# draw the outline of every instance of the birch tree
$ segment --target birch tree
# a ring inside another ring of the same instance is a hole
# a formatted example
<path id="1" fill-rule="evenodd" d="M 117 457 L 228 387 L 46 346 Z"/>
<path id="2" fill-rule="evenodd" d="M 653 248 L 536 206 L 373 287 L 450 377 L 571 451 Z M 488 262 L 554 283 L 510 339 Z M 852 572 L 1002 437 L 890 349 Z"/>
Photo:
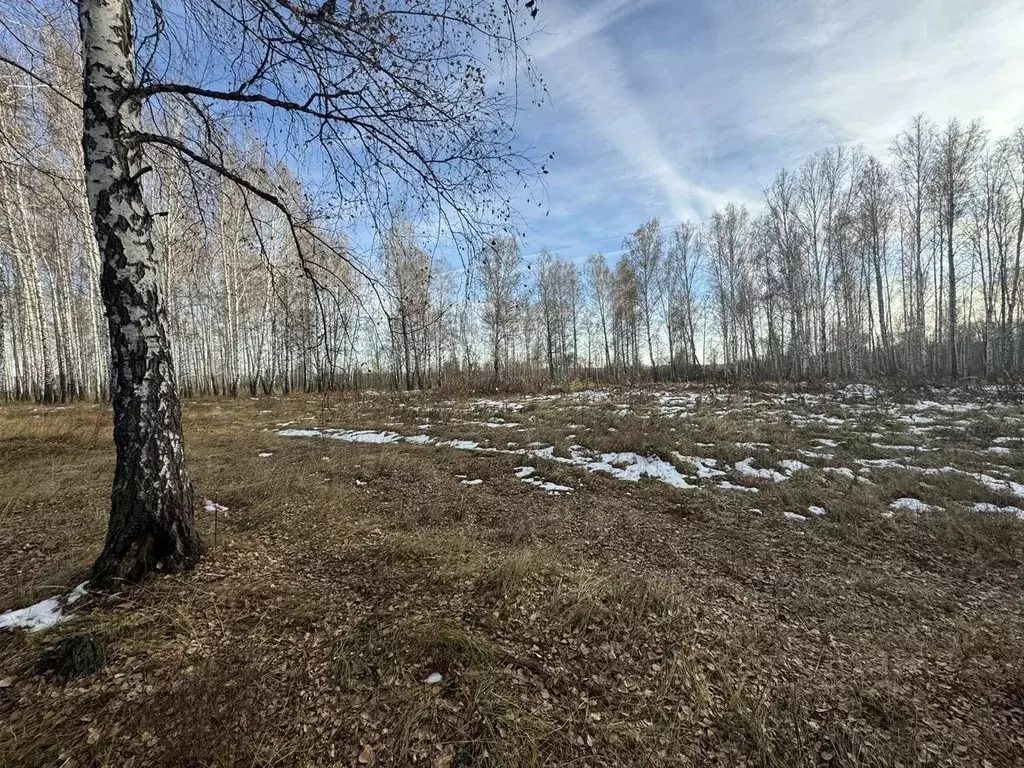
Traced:
<path id="1" fill-rule="evenodd" d="M 179 404 L 168 334 L 167 314 L 154 239 L 154 214 L 146 200 L 147 153 L 169 153 L 193 173 L 201 171 L 234 184 L 246 200 L 266 202 L 282 216 L 306 278 L 315 283 L 326 252 L 347 256 L 294 205 L 294 199 L 225 150 L 231 125 L 268 126 L 276 115 L 290 126 L 284 144 L 305 149 L 313 141 L 321 149 L 321 171 L 350 207 L 378 211 L 398 187 L 420 211 L 432 210 L 437 220 L 468 231 L 482 224 L 485 216 L 507 221 L 511 215 L 508 179 L 532 176 L 539 167 L 516 148 L 514 122 L 520 89 L 503 75 L 531 70 L 522 55 L 520 9 L 505 3 L 429 0 L 368 5 L 357 0 L 345 5 L 269 0 L 236 0 L 227 4 L 183 2 L 180 13 L 168 15 L 160 1 L 83 0 L 78 4 L 83 66 L 83 154 L 86 190 L 101 262 L 100 287 L 108 321 L 117 459 L 107 540 L 93 571 L 98 583 L 138 579 L 154 569 L 173 570 L 192 566 L 203 549 L 195 528 L 192 490 L 184 464 Z M 331 344 L 330 329 L 318 289 L 314 289 L 322 344 Z M 160 117 L 176 110 L 185 116 L 188 131 L 170 131 Z M 335 354 L 326 348 L 320 362 L 331 365 Z M 490 61 L 480 59 L 481 48 L 490 51 Z"/>
<path id="2" fill-rule="evenodd" d="M 940 207 L 940 228 L 948 272 L 948 320 L 949 374 L 952 381 L 959 378 L 957 325 L 959 308 L 957 303 L 958 279 L 956 253 L 957 227 L 963 217 L 965 202 L 971 186 L 971 174 L 979 158 L 984 140 L 984 132 L 977 120 L 966 126 L 955 119 L 949 121 L 940 133 L 935 146 L 935 184 Z"/>

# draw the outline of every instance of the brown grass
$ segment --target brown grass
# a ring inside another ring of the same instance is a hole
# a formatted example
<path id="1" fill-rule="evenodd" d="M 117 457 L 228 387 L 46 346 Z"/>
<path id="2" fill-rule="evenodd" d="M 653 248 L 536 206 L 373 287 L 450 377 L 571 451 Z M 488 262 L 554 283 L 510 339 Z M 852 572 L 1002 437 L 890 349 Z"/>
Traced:
<path id="1" fill-rule="evenodd" d="M 754 454 L 762 467 L 833 431 L 757 424 L 750 409 L 720 418 L 715 412 L 747 402 L 742 392 L 723 392 L 688 422 L 644 415 L 642 395 L 611 396 L 633 411 L 563 409 L 558 401 L 535 402 L 519 413 L 467 411 L 466 403 L 433 396 L 298 397 L 188 403 L 186 449 L 198 494 L 230 507 L 221 518 L 199 517 L 210 552 L 195 573 L 156 580 L 117 598 L 87 602 L 74 618 L 45 633 L 0 636 L 0 765 L 158 766 L 357 765 L 501 766 L 872 766 L 1024 764 L 1024 616 L 1020 605 L 1022 525 L 1003 515 L 967 515 L 957 503 L 983 499 L 976 483 L 960 477 L 873 471 L 875 486 L 809 471 L 751 494 L 674 490 L 653 482 L 629 484 L 569 467 L 536 463 L 543 477 L 575 487 L 568 496 L 550 497 L 514 479 L 515 457 L 396 445 L 374 446 L 280 438 L 267 428 L 293 419 L 302 425 L 385 427 L 409 434 L 430 420 L 436 434 L 526 444 L 532 441 L 670 456 L 676 450 L 733 462 Z M 78 583 L 101 544 L 112 463 L 107 410 L 78 406 L 55 412 L 18 407 L 0 411 L 0 609 L 26 604 Z M 105 638 L 112 651 L 106 670 L 62 686 L 32 673 L 41 649 L 83 630 Z M 949 508 L 933 515 L 881 517 L 890 500 L 906 495 Z M 871 439 L 844 434 L 838 458 L 866 456 Z M 496 417 L 521 421 L 524 432 L 450 423 Z M 780 514 L 824 505 L 826 517 L 792 524 Z M 880 414 L 865 416 L 865 433 L 893 425 Z M 968 433 L 979 447 L 996 434 L 990 424 Z M 733 443 L 772 442 L 773 450 L 751 452 Z M 459 485 L 459 474 L 485 480 L 480 486 Z"/>

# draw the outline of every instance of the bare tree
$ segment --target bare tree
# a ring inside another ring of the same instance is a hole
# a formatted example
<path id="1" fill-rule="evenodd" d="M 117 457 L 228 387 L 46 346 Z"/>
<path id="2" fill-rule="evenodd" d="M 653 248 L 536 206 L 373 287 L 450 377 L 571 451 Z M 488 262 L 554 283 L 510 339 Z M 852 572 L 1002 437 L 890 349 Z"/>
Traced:
<path id="1" fill-rule="evenodd" d="M 511 237 L 493 237 L 486 243 L 481 258 L 480 280 L 483 292 L 484 312 L 483 319 L 488 331 L 494 378 L 496 382 L 501 380 L 501 364 L 507 362 L 511 337 L 521 309 L 523 285 L 522 260 L 517 240 Z"/>
<path id="2" fill-rule="evenodd" d="M 940 206 L 940 225 L 947 263 L 949 284 L 948 295 L 948 340 L 950 365 L 949 370 L 950 378 L 956 380 L 959 376 L 957 337 L 958 306 L 957 301 L 957 268 L 955 249 L 958 225 L 964 213 L 964 205 L 971 188 L 971 175 L 978 160 L 985 140 L 985 135 L 980 123 L 976 121 L 965 127 L 958 120 L 954 119 L 949 121 L 938 137 L 935 147 L 935 183 Z"/>
<path id="3" fill-rule="evenodd" d="M 627 238 L 623 246 L 623 256 L 630 264 L 636 281 L 638 309 L 645 333 L 652 375 L 655 380 L 658 378 L 654 334 L 656 322 L 655 313 L 660 304 L 661 276 L 662 263 L 664 259 L 664 244 L 659 220 L 655 218 L 648 221 Z"/>
<path id="4" fill-rule="evenodd" d="M 923 366 L 926 340 L 926 303 L 927 273 L 924 253 L 928 199 L 932 173 L 932 149 L 935 141 L 934 126 L 921 115 L 917 115 L 911 122 L 910 126 L 895 138 L 892 145 L 898 190 L 904 211 L 905 230 L 904 237 L 909 243 L 910 257 L 910 289 L 906 304 L 912 308 L 910 315 L 913 325 L 911 344 L 911 359 L 919 370 Z"/>
<path id="5" fill-rule="evenodd" d="M 184 468 L 178 399 L 147 177 L 161 152 L 182 165 L 193 190 L 218 178 L 237 187 L 253 229 L 261 235 L 264 205 L 276 211 L 312 291 L 313 308 L 298 319 L 304 335 L 315 327 L 319 348 L 298 348 L 304 382 L 319 367 L 318 386 L 331 385 L 338 359 L 332 305 L 320 283 L 342 263 L 355 264 L 348 252 L 279 174 L 241 161 L 232 150 L 237 126 L 272 138 L 275 151 L 299 150 L 314 161 L 313 175 L 328 181 L 347 211 L 373 214 L 388 207 L 389 196 L 398 192 L 414 213 L 430 217 L 448 231 L 470 234 L 512 220 L 508 180 L 532 178 L 538 166 L 516 148 L 514 117 L 522 92 L 514 78 L 532 70 L 522 54 L 522 26 L 537 9 L 508 1 L 430 0 L 338 4 L 292 0 L 230 0 L 226 3 L 180 2 L 171 14 L 160 0 L 82 0 L 78 5 L 82 63 L 83 149 L 86 187 L 100 260 L 101 293 L 108 318 L 117 456 L 108 538 L 93 571 L 98 582 L 139 578 L 151 570 L 189 567 L 203 549 L 195 530 L 191 487 Z M 214 366 L 225 364 L 229 391 L 233 388 L 236 354 L 223 340 L 204 341 L 194 366 L 212 376 Z M 22 59 L 4 52 L 1 61 L 76 106 L 78 95 L 64 92 L 37 65 L 35 48 Z M 66 320 L 58 313 L 31 334 L 45 370 L 31 378 L 51 382 L 43 335 Z M 26 28 L 48 22 L 42 7 L 13 4 L 6 9 Z M 229 306 L 237 305 L 239 286 L 233 271 L 220 293 Z M 237 315 L 229 315 L 220 336 L 236 337 Z M 274 242 L 259 238 L 257 245 L 269 263 Z M 23 246 L 33 231 L 28 220 L 16 234 Z M 8 35 L 3 43 L 21 44 L 20 37 Z"/>
<path id="6" fill-rule="evenodd" d="M 612 369 L 612 362 L 610 338 L 610 329 L 613 304 L 613 278 L 604 254 L 598 253 L 588 257 L 585 268 L 585 276 L 589 299 L 595 309 L 601 330 L 601 337 L 606 371 L 610 373 Z"/>
<path id="7" fill-rule="evenodd" d="M 876 158 L 870 156 L 861 172 L 858 186 L 859 204 L 858 226 L 860 239 L 865 250 L 875 283 L 875 294 L 885 370 L 893 372 L 896 366 L 892 335 L 891 310 L 888 300 L 887 276 L 888 272 L 888 240 L 894 215 L 894 194 L 888 172 Z"/>

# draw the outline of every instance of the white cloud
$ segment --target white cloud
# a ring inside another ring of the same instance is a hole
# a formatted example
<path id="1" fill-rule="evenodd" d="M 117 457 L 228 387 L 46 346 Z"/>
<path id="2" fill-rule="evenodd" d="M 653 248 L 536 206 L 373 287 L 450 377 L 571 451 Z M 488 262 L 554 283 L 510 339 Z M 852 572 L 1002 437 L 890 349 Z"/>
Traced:
<path id="1" fill-rule="evenodd" d="M 591 182 L 614 194 L 617 172 L 649 185 L 662 196 L 655 209 L 665 209 L 675 220 L 701 215 L 725 200 L 722 196 L 686 177 L 679 169 L 659 133 L 650 111 L 658 105 L 646 103 L 636 96 L 634 86 L 616 48 L 608 42 L 603 31 L 614 22 L 650 3 L 620 2 L 603 2 L 581 21 L 570 19 L 571 14 L 551 4 L 551 28 L 571 30 L 558 43 L 542 47 L 538 56 L 556 107 L 568 106 L 580 121 L 575 127 L 580 141 L 597 140 L 600 146 L 614 151 L 617 168 L 606 166 L 596 171 Z"/>
<path id="2" fill-rule="evenodd" d="M 919 111 L 934 120 L 982 118 L 994 135 L 1005 134 L 1024 120 L 1024 91 L 1019 86 L 1019 73 L 1024 67 L 1024 17 L 1018 0 L 642 0 L 603 0 L 587 4 L 544 3 L 540 11 L 549 34 L 540 37 L 534 50 L 552 96 L 553 107 L 531 115 L 541 149 L 553 142 L 562 147 L 552 167 L 550 203 L 553 220 L 538 225 L 565 243 L 577 227 L 580 242 L 627 232 L 654 214 L 671 219 L 702 216 L 729 199 L 757 206 L 763 189 L 782 165 L 795 166 L 811 153 L 838 142 L 862 144 L 870 151 L 884 154 L 893 136 Z"/>

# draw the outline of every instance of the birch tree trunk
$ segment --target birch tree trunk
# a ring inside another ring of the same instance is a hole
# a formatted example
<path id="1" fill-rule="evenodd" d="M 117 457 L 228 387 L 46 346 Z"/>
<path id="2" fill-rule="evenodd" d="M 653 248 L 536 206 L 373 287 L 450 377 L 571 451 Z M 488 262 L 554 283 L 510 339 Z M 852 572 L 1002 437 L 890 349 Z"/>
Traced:
<path id="1" fill-rule="evenodd" d="M 84 119 L 83 146 L 87 191 L 101 260 L 101 293 L 107 316 L 112 362 L 112 390 L 116 463 L 106 544 L 93 568 L 93 579 L 101 585 L 121 579 L 138 580 L 154 569 L 177 570 L 193 566 L 202 553 L 202 544 L 195 527 L 192 490 L 184 465 L 179 403 L 167 335 L 167 324 L 152 237 L 152 217 L 142 197 L 140 149 L 129 139 L 140 127 L 140 105 L 130 94 L 134 78 L 131 0 L 81 0 L 78 7 L 84 59 Z"/>

